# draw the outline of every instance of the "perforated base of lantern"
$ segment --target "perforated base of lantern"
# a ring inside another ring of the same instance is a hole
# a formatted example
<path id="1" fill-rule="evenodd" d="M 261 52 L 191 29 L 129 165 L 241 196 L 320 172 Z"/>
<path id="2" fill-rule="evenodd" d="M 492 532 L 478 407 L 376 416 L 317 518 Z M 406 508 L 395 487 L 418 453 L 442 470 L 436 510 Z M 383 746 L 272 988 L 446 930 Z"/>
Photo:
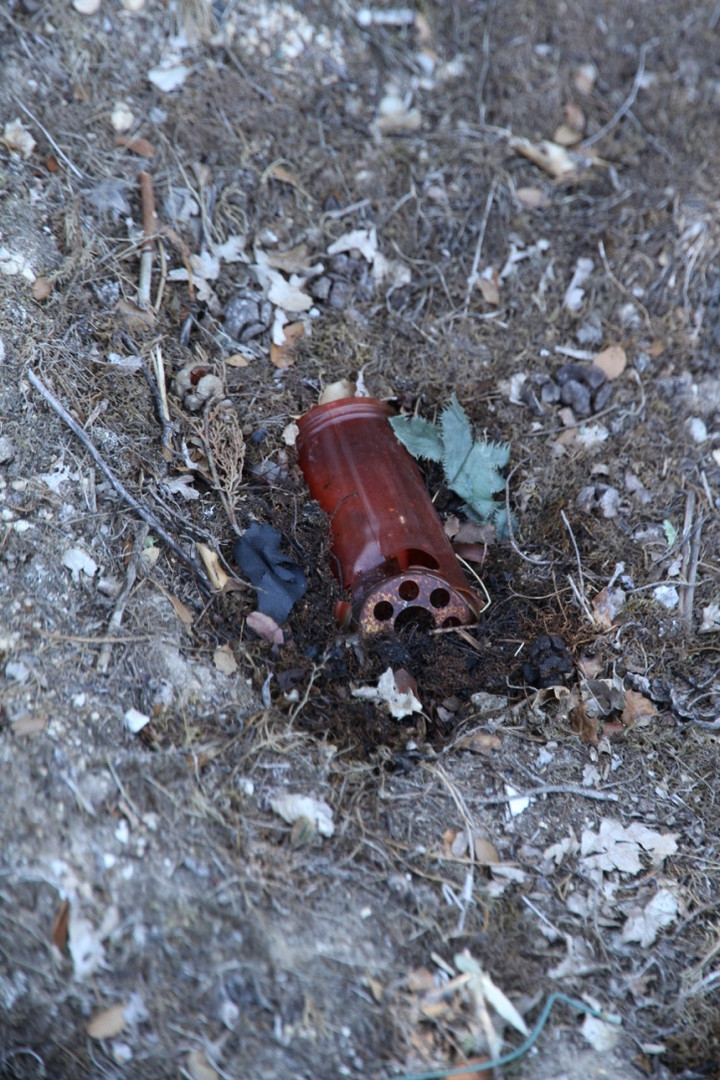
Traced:
<path id="1" fill-rule="evenodd" d="M 475 623 L 480 613 L 477 597 L 468 590 L 469 597 L 452 588 L 440 577 L 426 570 L 405 572 L 381 582 L 368 593 L 357 611 L 355 621 L 365 633 L 378 633 L 388 629 L 400 630 L 404 627 L 416 626 L 420 629 L 447 628 Z"/>

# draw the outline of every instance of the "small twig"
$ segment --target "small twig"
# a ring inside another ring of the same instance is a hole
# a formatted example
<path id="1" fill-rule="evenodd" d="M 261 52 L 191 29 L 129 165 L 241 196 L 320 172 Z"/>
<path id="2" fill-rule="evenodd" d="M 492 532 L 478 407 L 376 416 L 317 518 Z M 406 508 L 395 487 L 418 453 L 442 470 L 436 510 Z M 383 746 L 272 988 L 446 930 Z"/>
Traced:
<path id="1" fill-rule="evenodd" d="M 679 609 L 679 615 L 688 628 L 692 626 L 692 621 L 697 573 L 701 546 L 702 518 L 693 529 L 693 523 L 696 501 L 696 495 L 694 489 L 690 488 L 687 494 L 682 546 L 682 564 L 681 573 L 683 581 Z"/>
<path id="2" fill-rule="evenodd" d="M 76 176 L 80 180 L 84 182 L 86 178 L 83 173 L 79 170 L 62 150 L 46 129 L 34 115 L 23 103 L 16 95 L 12 94 L 12 98 L 18 106 L 40 130 L 53 148 L 58 156 Z"/>
<path id="3" fill-rule="evenodd" d="M 638 66 L 630 93 L 609 121 L 594 134 L 582 141 L 579 145 L 579 149 L 587 149 L 599 141 L 612 130 L 633 106 L 637 97 L 645 71 L 645 62 L 648 51 L 657 43 L 655 39 L 645 43 L 641 46 Z"/>
<path id="4" fill-rule="evenodd" d="M 463 310 L 463 316 L 467 316 L 469 309 L 472 292 L 478 277 L 478 270 L 485 234 L 494 197 L 496 184 L 496 180 L 494 178 L 489 190 L 476 244 L 471 271 L 467 281 L 467 287 L 465 300 Z"/>
<path id="5" fill-rule="evenodd" d="M 99 674 L 106 675 L 109 667 L 112 651 L 112 636 L 117 634 L 121 625 L 125 609 L 135 584 L 139 562 L 142 555 L 144 544 L 149 530 L 147 524 L 143 524 L 138 528 L 127 567 L 125 585 L 117 600 L 111 617 L 108 624 L 108 638 L 103 645 L 97 660 L 96 669 Z"/>
<path id="6" fill-rule="evenodd" d="M 520 558 L 534 566 L 544 566 L 551 565 L 552 560 L 545 560 L 525 555 L 520 549 L 515 539 L 510 506 L 509 491 L 510 482 L 521 463 L 520 463 L 512 469 L 507 478 L 505 486 L 505 501 L 508 532 L 511 547 Z"/>
<path id="7" fill-rule="evenodd" d="M 152 307 L 150 298 L 152 273 L 154 238 L 157 232 L 157 217 L 153 186 L 153 178 L 148 172 L 142 171 L 139 176 L 142 210 L 143 233 L 142 250 L 141 254 L 137 303 L 142 310 L 148 310 Z"/>
<path id="8" fill-rule="evenodd" d="M 575 553 L 578 570 L 579 584 L 576 584 L 571 575 L 568 575 L 568 581 L 572 591 L 579 605 L 592 626 L 596 626 L 596 622 L 587 600 L 585 593 L 585 586 L 579 550 L 572 528 L 566 515 L 564 510 L 561 510 L 561 516 L 570 536 Z"/>
<path id="9" fill-rule="evenodd" d="M 512 801 L 533 798 L 541 795 L 558 794 L 564 794 L 577 796 L 599 801 L 619 801 L 619 795 L 571 785 L 561 785 L 545 785 L 522 792 L 515 793 L 511 795 L 495 796 L 482 799 L 473 799 L 473 804 L 479 806 L 488 806 L 508 803 Z"/>
<path id="10" fill-rule="evenodd" d="M 214 590 L 200 563 L 185 552 L 165 529 L 155 515 L 129 493 L 105 462 L 89 437 L 29 366 L 25 371 L 29 381 L 80 441 L 123 501 L 133 509 L 150 527 L 165 544 L 187 565 L 193 570 L 204 592 L 211 595 Z"/>

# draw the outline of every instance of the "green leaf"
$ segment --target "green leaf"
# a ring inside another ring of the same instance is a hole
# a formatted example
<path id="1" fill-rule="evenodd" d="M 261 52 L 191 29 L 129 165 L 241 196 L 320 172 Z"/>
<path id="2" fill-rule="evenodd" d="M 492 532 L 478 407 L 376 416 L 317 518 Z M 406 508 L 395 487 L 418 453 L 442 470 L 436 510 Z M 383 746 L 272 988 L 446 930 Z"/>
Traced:
<path id="1" fill-rule="evenodd" d="M 437 462 L 442 461 L 443 451 L 443 445 L 440 433 L 436 425 L 419 417 L 415 417 L 408 419 L 404 417 L 391 417 L 390 422 L 396 436 L 412 455 Z"/>
<path id="2" fill-rule="evenodd" d="M 443 453 L 442 461 L 447 482 L 450 487 L 457 491 L 455 480 L 460 474 L 473 448 L 473 434 L 468 417 L 459 402 L 454 392 L 450 404 L 444 409 L 441 418 Z"/>

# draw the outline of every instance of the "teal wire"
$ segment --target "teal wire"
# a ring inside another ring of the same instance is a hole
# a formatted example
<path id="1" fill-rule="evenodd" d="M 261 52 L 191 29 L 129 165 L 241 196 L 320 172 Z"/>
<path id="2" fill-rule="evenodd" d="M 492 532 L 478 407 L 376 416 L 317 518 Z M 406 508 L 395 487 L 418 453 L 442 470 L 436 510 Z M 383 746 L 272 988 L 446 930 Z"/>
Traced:
<path id="1" fill-rule="evenodd" d="M 392 1077 L 392 1080 L 441 1080 L 471 1071 L 490 1070 L 512 1063 L 527 1053 L 532 1047 L 543 1030 L 551 1010 L 556 1002 L 563 1002 L 575 1010 L 614 1023 L 620 1023 L 614 1018 L 610 1018 L 603 1013 L 585 1003 L 569 997 L 561 992 L 553 992 L 547 999 L 534 1028 L 526 1040 L 519 1047 L 497 1059 L 454 1067 L 447 1069 L 439 1069 L 420 1073 L 404 1074 Z"/>

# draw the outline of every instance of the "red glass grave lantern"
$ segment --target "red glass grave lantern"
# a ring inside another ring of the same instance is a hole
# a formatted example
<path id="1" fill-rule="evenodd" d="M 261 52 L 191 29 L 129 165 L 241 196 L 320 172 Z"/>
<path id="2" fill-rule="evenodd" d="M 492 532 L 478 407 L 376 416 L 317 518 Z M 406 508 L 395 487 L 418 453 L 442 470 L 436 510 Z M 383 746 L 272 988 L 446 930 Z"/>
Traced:
<path id="1" fill-rule="evenodd" d="M 311 493 L 331 519 L 335 575 L 351 597 L 351 603 L 340 603 L 336 614 L 343 625 L 355 623 L 368 634 L 413 623 L 426 628 L 464 625 L 475 622 L 486 605 L 483 599 L 469 587 L 425 487 L 420 471 L 409 453 L 396 438 L 388 419 L 392 412 L 386 404 L 371 398 L 348 398 L 313 407 L 299 419 L 297 445 L 299 463 Z"/>

